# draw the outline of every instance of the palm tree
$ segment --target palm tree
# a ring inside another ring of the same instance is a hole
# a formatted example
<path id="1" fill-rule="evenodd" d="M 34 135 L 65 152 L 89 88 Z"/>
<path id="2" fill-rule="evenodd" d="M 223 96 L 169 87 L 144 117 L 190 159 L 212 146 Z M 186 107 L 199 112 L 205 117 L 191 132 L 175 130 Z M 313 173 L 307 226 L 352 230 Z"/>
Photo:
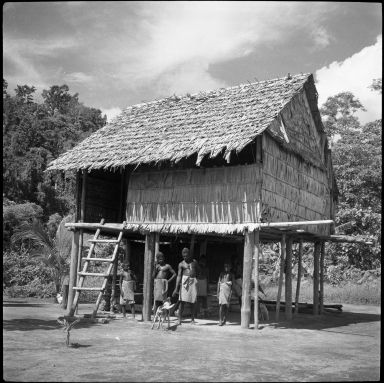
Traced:
<path id="1" fill-rule="evenodd" d="M 71 232 L 65 228 L 64 224 L 68 222 L 73 222 L 73 215 L 68 215 L 60 223 L 54 238 L 50 237 L 42 224 L 39 220 L 35 220 L 31 223 L 25 223 L 13 234 L 12 239 L 13 243 L 20 241 L 24 244 L 27 239 L 31 249 L 30 256 L 39 258 L 51 269 L 56 288 L 56 293 L 60 292 L 63 279 L 68 272 L 69 268 L 69 261 L 71 249 L 71 243 L 72 239 Z"/>

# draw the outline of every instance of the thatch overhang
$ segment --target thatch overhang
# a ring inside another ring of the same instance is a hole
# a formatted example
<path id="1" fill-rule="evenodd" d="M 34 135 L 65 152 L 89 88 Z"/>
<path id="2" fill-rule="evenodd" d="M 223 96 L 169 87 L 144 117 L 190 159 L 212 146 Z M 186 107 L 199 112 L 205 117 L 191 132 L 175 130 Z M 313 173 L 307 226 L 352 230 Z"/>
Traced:
<path id="1" fill-rule="evenodd" d="M 305 91 L 318 129 L 323 130 L 317 107 L 317 97 L 312 74 L 301 74 L 287 77 L 252 83 L 179 97 L 175 96 L 151 102 L 130 106 L 110 123 L 49 164 L 48 170 L 114 169 L 130 165 L 151 164 L 166 161 L 175 162 L 197 154 L 196 165 L 199 165 L 204 157 L 214 158 L 222 154 L 229 162 L 232 151 L 239 152 L 269 127 L 273 121 L 279 118 L 279 114 L 295 95 Z M 313 159 L 308 158 L 316 166 L 320 165 Z"/>

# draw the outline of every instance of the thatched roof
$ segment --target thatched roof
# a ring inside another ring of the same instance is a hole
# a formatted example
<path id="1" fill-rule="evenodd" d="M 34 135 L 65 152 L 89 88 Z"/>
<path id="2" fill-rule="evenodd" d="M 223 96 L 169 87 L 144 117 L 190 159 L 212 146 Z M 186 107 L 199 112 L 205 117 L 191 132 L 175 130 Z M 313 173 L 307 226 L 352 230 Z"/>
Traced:
<path id="1" fill-rule="evenodd" d="M 197 153 L 197 164 L 199 164 L 204 156 L 214 157 L 222 152 L 228 161 L 232 151 L 240 151 L 266 129 L 295 94 L 301 91 L 307 81 L 313 84 L 313 77 L 309 74 L 301 74 L 287 77 L 252 83 L 179 97 L 175 96 L 151 102 L 130 106 L 111 122 L 87 138 L 75 147 L 50 163 L 48 170 L 92 169 L 111 168 L 144 163 L 155 163 L 161 161 L 177 161 Z"/>

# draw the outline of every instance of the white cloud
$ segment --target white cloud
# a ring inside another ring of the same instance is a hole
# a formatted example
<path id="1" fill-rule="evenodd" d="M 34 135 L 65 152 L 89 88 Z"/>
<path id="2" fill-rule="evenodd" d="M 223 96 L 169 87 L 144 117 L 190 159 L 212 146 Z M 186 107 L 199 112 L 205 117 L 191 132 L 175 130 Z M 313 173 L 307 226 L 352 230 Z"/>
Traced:
<path id="1" fill-rule="evenodd" d="M 321 49 L 327 47 L 330 43 L 332 39 L 328 32 L 324 27 L 320 26 L 318 28 L 314 28 L 312 33 L 311 34 L 315 44 L 315 47 Z"/>
<path id="2" fill-rule="evenodd" d="M 108 123 L 112 121 L 115 117 L 119 115 L 122 111 L 119 107 L 111 107 L 113 108 L 105 109 L 101 109 L 103 115 L 105 114 L 107 117 L 107 121 Z"/>
<path id="3" fill-rule="evenodd" d="M 382 98 L 380 94 L 369 89 L 373 79 L 382 77 L 382 36 L 379 35 L 375 44 L 364 48 L 359 52 L 353 55 L 342 62 L 334 62 L 327 66 L 316 71 L 316 77 L 317 81 L 316 85 L 319 95 L 319 105 L 323 104 L 327 98 L 343 91 L 350 91 L 358 98 L 367 110 L 367 112 L 358 112 L 357 115 L 362 123 L 364 123 L 381 118 L 382 109 L 381 108 Z"/>
<path id="4" fill-rule="evenodd" d="M 208 71 L 210 64 L 245 56 L 256 50 L 261 44 L 287 40 L 299 29 L 313 38 L 314 44 L 324 47 L 329 43 L 329 37 L 326 30 L 321 25 L 321 14 L 330 11 L 333 6 L 321 3 L 309 4 L 296 2 L 164 2 L 160 4 L 142 5 L 139 15 L 140 20 L 137 33 L 141 38 L 133 38 L 123 41 L 119 39 L 109 42 L 109 50 L 116 52 L 114 59 L 119 61 L 116 70 L 122 81 L 129 86 L 157 83 L 159 94 L 169 94 L 175 89 L 182 92 L 204 89 L 225 85 L 212 77 Z M 112 60 L 109 53 L 105 60 Z M 317 33 L 312 36 L 311 31 L 315 29 Z"/>
<path id="5" fill-rule="evenodd" d="M 90 75 L 86 74 L 82 72 L 74 72 L 72 73 L 66 74 L 64 77 L 64 82 L 73 83 L 88 83 L 94 81 L 94 77 Z"/>
<path id="6" fill-rule="evenodd" d="M 55 58 L 58 51 L 72 48 L 77 45 L 76 41 L 70 38 L 50 39 L 42 39 L 14 38 L 10 36 L 4 36 L 3 43 L 3 61 L 8 61 L 12 67 L 12 74 L 7 74 L 6 77 L 10 86 L 16 86 L 16 84 L 28 84 L 33 85 L 39 90 L 45 87 L 50 86 L 49 82 L 51 78 L 55 78 L 59 72 L 56 67 L 49 70 L 47 67 L 42 68 L 38 61 L 38 57 L 44 57 Z"/>

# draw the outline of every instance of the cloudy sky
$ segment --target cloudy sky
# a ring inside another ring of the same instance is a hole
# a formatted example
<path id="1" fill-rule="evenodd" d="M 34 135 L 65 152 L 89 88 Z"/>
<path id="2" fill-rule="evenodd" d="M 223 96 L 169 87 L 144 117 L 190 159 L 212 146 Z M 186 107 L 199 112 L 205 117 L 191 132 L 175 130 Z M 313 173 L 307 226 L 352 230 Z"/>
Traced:
<path id="1" fill-rule="evenodd" d="M 381 96 L 368 88 L 374 78 L 380 78 L 382 70 L 382 11 L 380 3 L 295 2 L 236 2 L 44 2 L 6 3 L 3 8 L 3 75 L 12 91 L 18 84 L 34 85 L 39 91 L 52 85 L 67 84 L 73 93 L 78 92 L 83 103 L 89 106 L 100 108 L 110 119 L 128 105 L 178 94 L 190 93 L 283 76 L 302 72 L 314 74 L 321 104 L 330 96 L 342 91 L 352 91 L 368 110 L 359 116 L 364 123 L 381 117 Z"/>

